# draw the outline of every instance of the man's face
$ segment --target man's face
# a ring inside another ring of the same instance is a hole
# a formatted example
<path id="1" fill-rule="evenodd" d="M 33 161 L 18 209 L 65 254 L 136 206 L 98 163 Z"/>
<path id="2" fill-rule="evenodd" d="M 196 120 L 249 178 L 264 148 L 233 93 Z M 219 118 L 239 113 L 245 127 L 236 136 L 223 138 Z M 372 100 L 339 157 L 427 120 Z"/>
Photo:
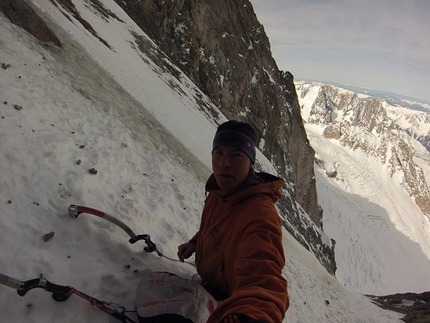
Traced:
<path id="1" fill-rule="evenodd" d="M 252 166 L 250 158 L 241 150 L 237 148 L 228 146 L 222 146 L 215 148 L 212 154 L 212 167 L 214 175 L 218 185 L 222 190 L 231 191 L 241 184 L 247 177 Z"/>

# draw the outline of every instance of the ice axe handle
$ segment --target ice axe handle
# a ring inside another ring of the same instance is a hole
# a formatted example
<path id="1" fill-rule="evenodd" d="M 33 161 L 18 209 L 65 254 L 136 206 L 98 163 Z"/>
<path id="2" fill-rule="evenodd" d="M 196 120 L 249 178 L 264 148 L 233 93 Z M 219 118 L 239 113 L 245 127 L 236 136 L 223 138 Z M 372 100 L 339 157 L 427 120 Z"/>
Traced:
<path id="1" fill-rule="evenodd" d="M 47 291 L 52 293 L 52 297 L 57 301 L 64 301 L 68 299 L 74 290 L 72 287 L 53 284 L 42 277 L 29 280 L 25 281 L 21 281 L 3 274 L 0 274 L 0 284 L 2 284 L 17 290 L 18 295 L 22 296 L 26 295 L 28 291 L 34 288 L 41 288 Z"/>
<path id="2" fill-rule="evenodd" d="M 21 287 L 17 291 L 20 296 L 24 296 L 28 291 L 34 288 L 41 288 L 47 291 L 52 293 L 53 299 L 57 301 L 64 301 L 68 299 L 73 292 L 74 289 L 71 287 L 54 284 L 48 281 L 44 278 L 35 278 L 37 279 L 32 279 L 21 283 Z"/>

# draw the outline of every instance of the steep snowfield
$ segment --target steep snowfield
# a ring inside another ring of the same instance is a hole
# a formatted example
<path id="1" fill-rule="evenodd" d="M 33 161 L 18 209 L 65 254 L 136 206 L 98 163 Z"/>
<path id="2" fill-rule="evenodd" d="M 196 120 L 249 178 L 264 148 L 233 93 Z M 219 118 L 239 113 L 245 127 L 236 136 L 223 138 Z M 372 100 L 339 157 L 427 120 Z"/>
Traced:
<path id="1" fill-rule="evenodd" d="M 175 257 L 177 245 L 189 239 L 198 228 L 200 213 L 204 200 L 204 182 L 209 174 L 210 143 L 218 121 L 210 120 L 196 100 L 208 100 L 182 75 L 177 79 L 159 69 L 150 59 L 137 51 L 130 31 L 146 37 L 111 0 L 102 2 L 124 22 L 113 19 L 105 20 L 93 12 L 86 2 L 74 1 L 80 13 L 109 44 L 114 50 L 108 48 L 90 34 L 71 15 L 68 20 L 50 0 L 33 0 L 44 15 L 51 17 L 54 29 L 63 42 L 62 49 L 43 46 L 0 14 L 0 62 L 11 66 L 0 70 L 0 201 L 2 208 L 0 219 L 0 273 L 22 280 L 36 278 L 41 274 L 54 283 L 71 286 L 100 299 L 123 305 L 133 310 L 136 285 L 146 271 L 167 270 L 191 279 L 196 272 L 193 266 L 161 258 L 143 251 L 144 243 L 130 244 L 124 231 L 102 219 L 84 213 L 76 219 L 66 215 L 69 204 L 85 205 L 102 210 L 125 222 L 138 234 L 147 233 L 166 256 Z M 288 280 L 291 303 L 285 322 L 399 322 L 400 315 L 377 308 L 368 298 L 345 288 L 329 275 L 313 256 L 284 231 L 284 244 L 287 263 L 284 273 Z M 30 291 L 25 297 L 19 297 L 13 289 L 0 285 L 0 313 L 2 322 L 117 322 L 75 295 L 63 303 L 54 302 L 47 293 L 39 289 Z M 259 153 L 258 160 L 270 171 L 271 166 Z M 55 231 L 54 237 L 45 243 L 42 236 Z M 88 173 L 90 168 L 96 168 L 97 174 Z"/>

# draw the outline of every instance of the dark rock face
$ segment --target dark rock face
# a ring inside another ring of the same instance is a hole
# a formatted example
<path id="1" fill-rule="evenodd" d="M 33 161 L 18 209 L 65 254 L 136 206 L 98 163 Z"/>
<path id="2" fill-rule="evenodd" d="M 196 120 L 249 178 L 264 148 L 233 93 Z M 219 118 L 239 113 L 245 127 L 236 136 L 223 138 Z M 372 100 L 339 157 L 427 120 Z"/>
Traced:
<path id="1" fill-rule="evenodd" d="M 292 198 L 305 209 L 317 226 L 321 226 L 322 213 L 318 207 L 313 167 L 314 151 L 309 145 L 303 126 L 292 74 L 279 71 L 271 53 L 270 44 L 263 27 L 258 21 L 250 1 L 222 0 L 187 1 L 135 0 L 120 1 L 117 2 L 142 29 L 158 42 L 160 47 L 202 91 L 206 93 L 229 119 L 238 119 L 251 123 L 260 137 L 259 148 L 268 159 L 274 164 L 281 175 L 294 185 L 290 192 Z"/>
<path id="2" fill-rule="evenodd" d="M 46 43 L 51 42 L 57 46 L 61 46 L 60 42 L 56 35 L 55 35 L 41 18 L 37 15 L 32 7 L 24 0 L 2 0 L 0 3 L 0 10 L 11 22 L 27 31 L 29 33 L 42 42 Z"/>
<path id="3" fill-rule="evenodd" d="M 408 293 L 398 294 L 383 296 L 369 296 L 373 301 L 374 303 L 382 308 L 395 311 L 406 315 L 402 320 L 407 323 L 425 323 L 430 322 L 430 292 L 425 292 L 420 294 L 412 293 Z"/>
<path id="4" fill-rule="evenodd" d="M 318 202 L 314 172 L 314 151 L 309 144 L 302 121 L 297 95 L 292 74 L 279 70 L 271 54 L 270 44 L 263 27 L 259 22 L 249 1 L 225 0 L 183 0 L 167 2 L 160 0 L 115 0 L 140 27 L 158 44 L 160 48 L 220 109 L 228 118 L 249 122 L 255 129 L 260 139 L 258 147 L 287 181 L 284 197 L 279 203 L 285 228 L 304 246 L 314 254 L 330 273 L 334 274 L 336 268 L 333 246 L 324 245 L 321 233 L 314 226 L 322 228 L 322 210 L 319 206 Z M 306 211 L 307 215 L 300 211 L 300 207 Z"/>

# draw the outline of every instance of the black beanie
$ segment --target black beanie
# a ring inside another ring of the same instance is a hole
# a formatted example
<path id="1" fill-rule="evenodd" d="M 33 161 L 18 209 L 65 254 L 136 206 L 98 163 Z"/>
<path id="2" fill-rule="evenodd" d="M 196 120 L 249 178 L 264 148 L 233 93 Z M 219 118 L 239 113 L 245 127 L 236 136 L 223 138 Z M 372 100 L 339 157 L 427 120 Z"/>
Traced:
<path id="1" fill-rule="evenodd" d="M 213 142 L 213 147 L 212 151 L 216 148 L 220 146 L 229 146 L 234 147 L 240 149 L 245 152 L 250 159 L 253 164 L 255 163 L 256 153 L 256 147 L 257 136 L 253 128 L 249 124 L 233 120 L 224 123 L 219 126 L 215 135 Z"/>

